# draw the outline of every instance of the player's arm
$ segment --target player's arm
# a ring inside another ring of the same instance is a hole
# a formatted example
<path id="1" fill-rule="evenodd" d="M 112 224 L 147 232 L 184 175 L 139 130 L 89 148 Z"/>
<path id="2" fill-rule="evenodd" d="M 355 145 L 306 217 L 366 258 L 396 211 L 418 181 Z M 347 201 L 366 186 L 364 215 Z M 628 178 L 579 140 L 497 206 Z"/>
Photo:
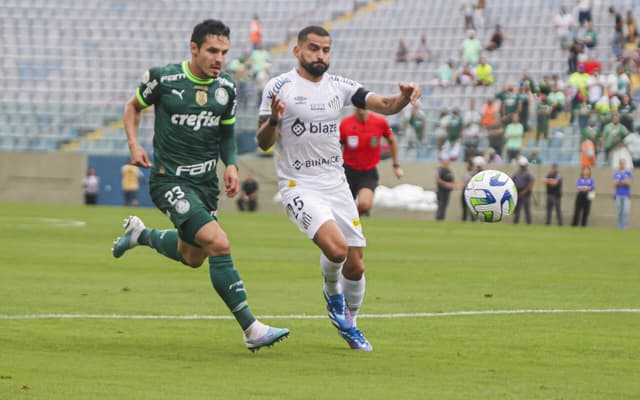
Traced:
<path id="1" fill-rule="evenodd" d="M 259 117 L 257 137 L 258 145 L 264 152 L 273 146 L 279 134 L 279 129 L 281 121 L 285 108 L 284 103 L 280 100 L 276 94 L 271 94 L 271 104 L 270 102 L 271 115 L 263 115 Z"/>
<path id="2" fill-rule="evenodd" d="M 125 104 L 124 111 L 123 121 L 132 163 L 138 166 L 146 168 L 151 166 L 147 153 L 138 141 L 138 131 L 141 119 L 142 111 L 146 107 L 138 100 L 137 96 L 132 96 L 132 98 Z"/>
<path id="3" fill-rule="evenodd" d="M 356 93 L 352 99 L 354 105 L 358 106 L 358 95 L 364 94 L 363 105 L 370 110 L 385 115 L 391 115 L 399 112 L 410 103 L 415 104 L 421 96 L 421 89 L 416 83 L 403 84 L 399 84 L 400 93 L 394 96 L 382 96 L 372 92 L 368 92 L 361 88 Z"/>
<path id="4" fill-rule="evenodd" d="M 398 157 L 398 148 L 397 141 L 394 135 L 391 135 L 385 138 L 389 144 L 391 154 L 393 171 L 397 179 L 402 179 L 404 175 L 403 169 L 401 168 Z"/>

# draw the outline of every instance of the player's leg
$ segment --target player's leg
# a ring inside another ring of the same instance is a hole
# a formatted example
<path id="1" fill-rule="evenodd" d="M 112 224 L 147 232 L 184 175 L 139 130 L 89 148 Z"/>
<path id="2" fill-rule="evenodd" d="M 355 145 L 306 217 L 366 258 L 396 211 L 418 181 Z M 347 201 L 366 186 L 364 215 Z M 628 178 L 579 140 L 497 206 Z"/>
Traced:
<path id="1" fill-rule="evenodd" d="M 175 229 L 167 229 L 163 230 L 147 228 L 139 217 L 135 216 L 129 216 L 124 223 L 124 234 L 116 239 L 113 244 L 112 253 L 114 257 L 119 258 L 127 251 L 139 245 L 147 246 L 155 249 L 157 252 L 177 261 L 184 262 L 181 257 L 178 248 L 178 231 Z"/>
<path id="2" fill-rule="evenodd" d="M 180 239 L 180 246 L 181 255 L 187 264 L 194 266 L 200 266 L 204 260 L 208 257 L 210 277 L 213 287 L 232 313 L 243 331 L 243 336 L 245 344 L 249 350 L 255 351 L 262 347 L 272 345 L 282 340 L 289 335 L 289 330 L 267 326 L 255 318 L 248 305 L 247 293 L 239 273 L 235 266 L 231 255 L 230 244 L 226 234 L 217 222 L 205 209 L 200 210 L 181 226 L 181 234 L 185 237 Z"/>
<path id="3" fill-rule="evenodd" d="M 357 203 L 358 213 L 361 215 L 368 215 L 373 205 L 374 191 L 368 187 L 364 187 L 359 190 L 357 199 Z"/>
<path id="4" fill-rule="evenodd" d="M 350 247 L 348 253 L 347 259 L 344 264 L 342 274 L 342 285 L 345 299 L 353 320 L 355 324 L 364 297 L 366 285 L 365 273 L 365 266 L 363 261 L 364 247 Z"/>

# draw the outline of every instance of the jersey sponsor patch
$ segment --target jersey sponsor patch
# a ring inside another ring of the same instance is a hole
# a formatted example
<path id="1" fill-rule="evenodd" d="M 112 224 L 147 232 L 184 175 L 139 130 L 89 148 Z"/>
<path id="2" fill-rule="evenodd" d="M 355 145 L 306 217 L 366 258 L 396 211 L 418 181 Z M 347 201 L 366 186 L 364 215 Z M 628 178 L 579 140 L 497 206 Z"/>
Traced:
<path id="1" fill-rule="evenodd" d="M 347 139 L 347 143 L 348 147 L 352 148 L 356 148 L 358 145 L 359 141 L 359 137 L 357 136 L 348 136 Z"/>
<path id="2" fill-rule="evenodd" d="M 144 84 L 148 83 L 150 79 L 150 72 L 148 69 L 143 75 L 141 81 Z"/>
<path id="3" fill-rule="evenodd" d="M 203 106 L 207 103 L 208 99 L 208 93 L 204 91 L 200 90 L 197 90 L 195 94 L 195 100 L 198 105 Z"/>

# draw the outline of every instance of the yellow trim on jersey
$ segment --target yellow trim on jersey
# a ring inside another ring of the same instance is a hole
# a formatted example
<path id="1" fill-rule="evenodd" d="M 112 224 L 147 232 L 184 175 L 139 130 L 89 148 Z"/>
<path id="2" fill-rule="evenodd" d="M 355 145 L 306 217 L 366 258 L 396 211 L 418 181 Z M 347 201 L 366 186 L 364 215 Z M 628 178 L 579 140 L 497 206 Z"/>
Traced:
<path id="1" fill-rule="evenodd" d="M 194 82 L 194 83 L 208 85 L 214 82 L 214 78 L 204 79 L 199 78 L 192 74 L 189 68 L 188 61 L 186 60 L 182 62 L 182 69 L 188 79 Z"/>
<path id="2" fill-rule="evenodd" d="M 147 107 L 149 106 L 144 100 L 140 92 L 140 90 L 139 86 L 136 90 L 136 97 L 139 103 L 146 108 Z"/>
<path id="3" fill-rule="evenodd" d="M 231 118 L 226 120 L 221 120 L 220 123 L 222 125 L 231 125 L 235 123 L 236 122 L 236 118 L 235 116 Z"/>

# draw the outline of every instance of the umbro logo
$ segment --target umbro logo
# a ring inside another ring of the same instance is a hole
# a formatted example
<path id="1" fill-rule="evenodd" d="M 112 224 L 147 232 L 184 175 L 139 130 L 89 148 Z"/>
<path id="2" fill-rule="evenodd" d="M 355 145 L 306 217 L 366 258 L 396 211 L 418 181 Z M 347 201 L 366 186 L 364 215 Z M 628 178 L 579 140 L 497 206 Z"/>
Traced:
<path id="1" fill-rule="evenodd" d="M 183 100 L 183 95 L 184 89 L 180 91 L 175 90 L 177 89 L 172 89 L 171 93 L 176 95 L 180 97 L 181 100 Z"/>

